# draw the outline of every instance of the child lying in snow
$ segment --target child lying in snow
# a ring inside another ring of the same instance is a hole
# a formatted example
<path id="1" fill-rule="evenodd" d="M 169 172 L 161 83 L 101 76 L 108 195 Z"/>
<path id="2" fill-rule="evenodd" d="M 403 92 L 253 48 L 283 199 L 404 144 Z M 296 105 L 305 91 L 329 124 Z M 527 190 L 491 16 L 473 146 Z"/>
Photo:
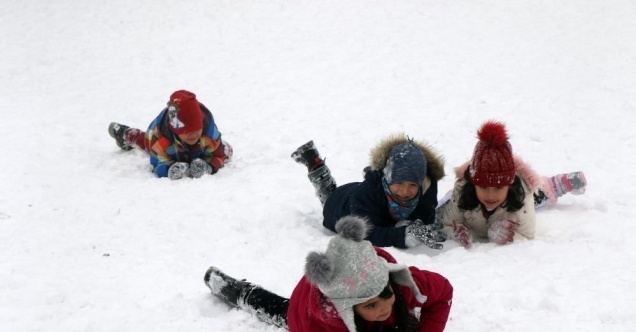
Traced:
<path id="1" fill-rule="evenodd" d="M 535 208 L 543 205 L 548 202 L 556 202 L 557 198 L 569 192 L 576 195 L 585 193 L 586 182 L 583 172 L 576 172 L 556 175 L 548 178 L 539 176 L 534 170 L 519 157 L 513 155 L 505 127 L 501 122 L 489 121 L 482 125 L 477 134 L 479 139 L 475 147 L 472 159 L 456 169 L 457 177 L 450 199 L 440 204 L 437 213 L 438 222 L 443 223 L 445 232 L 465 247 L 471 247 L 474 236 L 485 239 L 498 244 L 508 244 L 519 238 L 533 238 L 535 234 Z"/>
<path id="2" fill-rule="evenodd" d="M 297 285 L 289 299 L 279 296 L 249 282 L 232 278 L 215 267 L 210 267 L 204 277 L 204 281 L 214 295 L 233 307 L 237 307 L 256 314 L 260 319 L 293 332 L 415 331 L 439 332 L 444 330 L 452 304 L 453 288 L 447 279 L 436 273 L 397 263 L 392 256 L 364 239 L 369 226 L 363 218 L 348 216 L 339 220 L 335 227 L 339 235 L 333 237 L 324 253 L 312 252 L 307 256 L 304 276 Z"/>
<path id="3" fill-rule="evenodd" d="M 151 123 L 146 131 L 113 122 L 109 125 L 108 133 L 116 140 L 116 144 L 123 150 L 131 150 L 134 146 L 150 153 L 150 162 L 157 177 L 168 177 L 173 180 L 188 177 L 198 178 L 206 174 L 214 174 L 228 161 L 232 154 L 232 149 L 229 144 L 221 139 L 221 134 L 218 130 L 211 112 L 202 104 L 198 102 L 194 93 L 184 90 L 178 90 L 171 95 L 167 105 Z"/>

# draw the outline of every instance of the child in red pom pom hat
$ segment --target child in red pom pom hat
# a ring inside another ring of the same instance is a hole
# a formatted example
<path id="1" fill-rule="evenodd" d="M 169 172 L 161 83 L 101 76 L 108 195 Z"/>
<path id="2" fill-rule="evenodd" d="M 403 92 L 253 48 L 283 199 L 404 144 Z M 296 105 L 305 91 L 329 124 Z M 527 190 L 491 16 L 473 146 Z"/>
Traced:
<path id="1" fill-rule="evenodd" d="M 501 123 L 493 122 L 486 122 L 477 133 L 479 140 L 474 149 L 473 157 L 470 166 L 470 178 L 472 183 L 477 186 L 486 187 L 499 187 L 512 184 L 516 173 L 512 152 L 512 148 L 509 142 L 505 128 Z"/>
<path id="2" fill-rule="evenodd" d="M 196 95 L 190 91 L 180 90 L 173 92 L 166 106 L 151 123 L 146 131 L 113 122 L 109 126 L 108 131 L 122 150 L 131 150 L 134 146 L 142 149 L 150 154 L 150 162 L 153 168 L 153 172 L 159 177 L 168 177 L 172 179 L 179 179 L 185 177 L 197 178 L 207 174 L 214 174 L 228 161 L 232 154 L 232 149 L 228 143 L 223 140 L 210 111 L 196 99 Z"/>
<path id="3" fill-rule="evenodd" d="M 487 239 L 498 244 L 507 244 L 521 238 L 532 239 L 535 234 L 535 208 L 542 206 L 549 202 L 555 203 L 556 199 L 566 193 L 581 194 L 585 192 L 586 182 L 583 172 L 577 172 L 562 174 L 548 178 L 539 176 L 534 170 L 519 157 L 513 154 L 505 126 L 501 122 L 486 121 L 477 132 L 478 141 L 474 149 L 472 159 L 456 169 L 457 178 L 452 193 L 447 201 L 441 200 L 436 217 L 444 224 L 447 235 L 454 238 L 465 247 L 471 247 L 474 237 Z"/>

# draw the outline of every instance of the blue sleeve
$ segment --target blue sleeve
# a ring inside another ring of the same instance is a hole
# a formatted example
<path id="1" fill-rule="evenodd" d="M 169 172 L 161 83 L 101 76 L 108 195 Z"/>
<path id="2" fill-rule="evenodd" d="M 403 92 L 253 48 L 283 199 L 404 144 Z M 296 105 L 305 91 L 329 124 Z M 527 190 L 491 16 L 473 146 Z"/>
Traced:
<path id="1" fill-rule="evenodd" d="M 169 165 L 165 164 L 158 164 L 158 162 L 155 158 L 153 163 L 153 157 L 151 157 L 151 163 L 153 166 L 153 171 L 157 177 L 161 178 L 163 177 L 167 177 L 168 175 L 168 171 Z"/>

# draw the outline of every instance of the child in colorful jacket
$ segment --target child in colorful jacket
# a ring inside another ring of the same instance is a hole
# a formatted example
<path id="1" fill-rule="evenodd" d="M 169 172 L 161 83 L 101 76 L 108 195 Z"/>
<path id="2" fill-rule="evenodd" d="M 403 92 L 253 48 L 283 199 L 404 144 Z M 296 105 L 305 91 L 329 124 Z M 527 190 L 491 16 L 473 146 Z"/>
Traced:
<path id="1" fill-rule="evenodd" d="M 364 238 L 370 227 L 363 218 L 348 215 L 336 223 L 337 236 L 333 237 L 324 253 L 312 252 L 307 256 L 304 275 L 293 291 L 289 299 L 282 297 L 244 280 L 238 280 L 228 276 L 215 267 L 210 267 L 204 277 L 204 281 L 214 295 L 232 307 L 237 307 L 256 314 L 260 319 L 293 332 L 411 331 L 416 332 L 439 332 L 444 331 L 452 303 L 453 288 L 447 279 L 436 273 L 397 263 L 393 257 L 385 251 L 374 246 Z"/>
<path id="2" fill-rule="evenodd" d="M 510 244 L 516 239 L 533 239 L 535 234 L 535 208 L 550 202 L 555 203 L 557 198 L 569 192 L 578 195 L 585 193 L 586 182 L 583 172 L 576 172 L 547 177 L 540 176 L 518 156 L 513 155 L 505 127 L 501 122 L 489 121 L 483 124 L 477 134 L 479 140 L 475 147 L 472 159 L 456 169 L 457 178 L 450 199 L 440 204 L 437 215 L 438 221 L 444 224 L 447 235 L 452 237 L 465 247 L 470 247 L 475 237 L 499 244 Z"/>
<path id="3" fill-rule="evenodd" d="M 108 131 L 122 150 L 130 150 L 135 146 L 149 153 L 153 172 L 158 177 L 168 177 L 172 179 L 179 179 L 185 176 L 197 178 L 205 174 L 215 174 L 232 155 L 232 150 L 229 144 L 221 139 L 221 134 L 218 129 L 211 113 L 204 105 L 198 102 L 194 93 L 184 90 L 178 90 L 171 95 L 167 105 L 151 123 L 146 131 L 113 122 L 109 126 Z"/>
<path id="4" fill-rule="evenodd" d="M 312 141 L 300 146 L 292 155 L 293 160 L 307 167 L 309 180 L 313 184 L 317 195 L 323 205 L 323 226 L 335 232 L 335 222 L 345 215 L 354 215 L 366 218 L 374 226 L 367 239 L 375 246 L 384 247 L 393 246 L 399 248 L 407 248 L 424 244 L 435 249 L 440 249 L 444 246 L 440 242 L 446 241 L 446 235 L 441 231 L 442 225 L 435 223 L 435 209 L 437 205 L 437 183 L 444 175 L 444 163 L 442 158 L 435 153 L 433 149 L 424 143 L 409 139 L 405 134 L 391 136 L 381 141 L 371 152 L 370 166 L 366 167 L 363 181 L 350 183 L 337 187 L 329 169 L 325 164 Z"/>

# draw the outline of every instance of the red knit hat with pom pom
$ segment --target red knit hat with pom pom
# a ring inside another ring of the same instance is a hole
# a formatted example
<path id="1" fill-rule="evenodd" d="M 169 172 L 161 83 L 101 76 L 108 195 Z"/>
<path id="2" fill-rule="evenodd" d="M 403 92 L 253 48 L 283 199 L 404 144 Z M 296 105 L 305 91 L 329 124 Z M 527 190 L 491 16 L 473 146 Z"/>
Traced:
<path id="1" fill-rule="evenodd" d="M 508 140 L 508 136 L 504 124 L 494 121 L 486 121 L 477 132 L 477 136 L 479 140 L 475 147 L 470 167 L 470 178 L 472 183 L 477 186 L 492 187 L 498 187 L 510 185 L 514 181 L 515 173 L 515 167 L 512 152 L 512 148 Z"/>
<path id="2" fill-rule="evenodd" d="M 199 104 L 194 93 L 184 90 L 178 90 L 171 94 L 168 104 L 168 114 L 170 127 L 174 133 L 178 135 L 203 129 L 203 123 L 204 117 Z"/>

